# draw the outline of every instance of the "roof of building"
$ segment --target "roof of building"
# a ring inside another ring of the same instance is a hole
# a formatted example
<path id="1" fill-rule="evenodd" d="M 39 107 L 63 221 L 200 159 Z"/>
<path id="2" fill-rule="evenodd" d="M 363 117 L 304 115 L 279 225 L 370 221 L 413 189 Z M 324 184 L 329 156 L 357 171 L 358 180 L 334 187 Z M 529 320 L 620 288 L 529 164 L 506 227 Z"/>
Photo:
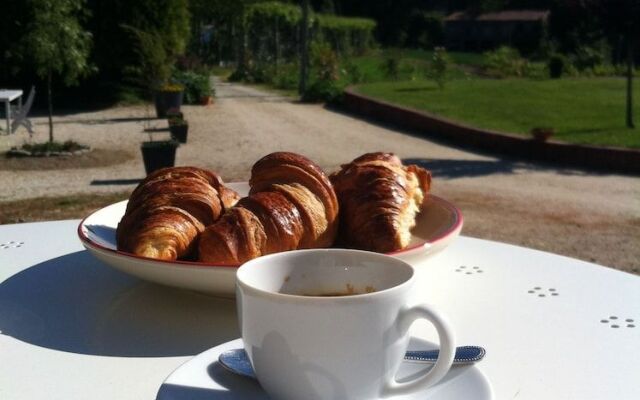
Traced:
<path id="1" fill-rule="evenodd" d="M 445 21 L 526 21 L 533 21 L 546 20 L 550 14 L 550 10 L 504 10 L 504 11 L 484 13 L 485 14 L 475 14 L 468 11 L 458 11 L 451 14 L 445 18 Z"/>

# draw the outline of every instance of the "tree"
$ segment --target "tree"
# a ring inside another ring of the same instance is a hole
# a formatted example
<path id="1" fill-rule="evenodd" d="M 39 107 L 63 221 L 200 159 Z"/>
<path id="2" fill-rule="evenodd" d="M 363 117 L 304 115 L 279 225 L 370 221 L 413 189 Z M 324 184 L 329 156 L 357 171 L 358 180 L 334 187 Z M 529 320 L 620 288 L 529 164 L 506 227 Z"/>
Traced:
<path id="1" fill-rule="evenodd" d="M 87 3 L 91 10 L 90 29 L 94 36 L 94 49 L 92 57 L 100 67 L 100 78 L 118 82 L 132 78 L 131 72 L 141 68 L 140 49 L 141 44 L 137 32 L 146 38 L 153 35 L 154 45 L 161 46 L 167 64 L 171 67 L 177 56 L 183 54 L 189 39 L 190 27 L 189 0 L 91 0 Z M 196 11 L 202 12 L 203 6 Z"/>
<path id="2" fill-rule="evenodd" d="M 49 141 L 53 142 L 53 126 L 52 115 L 53 111 L 52 98 L 52 83 L 54 76 L 61 79 L 65 85 L 72 85 L 77 83 L 80 77 L 89 73 L 92 69 L 88 61 L 92 40 L 91 34 L 83 29 L 80 22 L 86 15 L 84 8 L 84 0 L 29 0 L 30 21 L 25 29 L 27 33 L 23 40 L 25 54 L 31 58 L 35 68 L 36 74 L 47 82 L 47 94 L 49 121 Z"/>
<path id="3" fill-rule="evenodd" d="M 633 109 L 633 82 L 634 58 L 636 43 L 640 35 L 640 0 L 589 0 L 588 5 L 599 18 L 601 22 L 603 30 L 613 39 L 622 38 L 626 46 L 627 79 L 626 92 L 626 124 L 628 128 L 634 128 Z"/>
<path id="4" fill-rule="evenodd" d="M 310 7 L 309 0 L 302 0 L 301 5 L 302 9 L 302 13 L 300 39 L 300 48 L 301 52 L 300 65 L 299 93 L 301 96 L 305 93 L 307 86 L 309 55 L 309 28 L 309 19 Z"/>

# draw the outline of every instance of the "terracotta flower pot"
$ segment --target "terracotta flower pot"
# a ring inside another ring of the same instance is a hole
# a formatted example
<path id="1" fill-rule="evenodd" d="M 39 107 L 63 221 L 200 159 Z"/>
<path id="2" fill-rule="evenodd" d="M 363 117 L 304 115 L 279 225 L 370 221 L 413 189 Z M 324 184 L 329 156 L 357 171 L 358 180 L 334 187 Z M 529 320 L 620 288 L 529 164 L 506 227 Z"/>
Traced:
<path id="1" fill-rule="evenodd" d="M 201 104 L 201 105 L 205 106 L 213 104 L 213 96 L 202 96 L 200 100 Z"/>
<path id="2" fill-rule="evenodd" d="M 530 132 L 534 140 L 543 142 L 547 141 L 550 137 L 554 135 L 555 132 L 553 128 L 533 128 Z"/>

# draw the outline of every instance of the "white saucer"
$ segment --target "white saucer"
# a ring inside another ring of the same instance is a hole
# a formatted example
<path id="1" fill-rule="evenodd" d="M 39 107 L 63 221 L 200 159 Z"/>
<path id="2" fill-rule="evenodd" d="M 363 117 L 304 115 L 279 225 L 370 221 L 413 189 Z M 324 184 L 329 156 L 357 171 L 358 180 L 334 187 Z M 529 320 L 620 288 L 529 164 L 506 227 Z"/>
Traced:
<path id="1" fill-rule="evenodd" d="M 230 349 L 243 347 L 242 338 L 219 345 L 196 356 L 179 367 L 165 380 L 159 389 L 156 400 L 269 400 L 268 396 L 255 380 L 235 375 L 222 367 L 218 362 L 218 358 L 221 353 Z M 441 382 L 428 389 L 397 398 L 399 400 L 460 400 L 489 400 L 493 398 L 491 385 L 478 366 L 472 365 L 454 367 Z M 398 373 L 398 379 L 407 378 L 428 366 L 423 364 L 404 362 Z M 432 343 L 412 337 L 408 350 L 431 349 L 436 347 Z"/>

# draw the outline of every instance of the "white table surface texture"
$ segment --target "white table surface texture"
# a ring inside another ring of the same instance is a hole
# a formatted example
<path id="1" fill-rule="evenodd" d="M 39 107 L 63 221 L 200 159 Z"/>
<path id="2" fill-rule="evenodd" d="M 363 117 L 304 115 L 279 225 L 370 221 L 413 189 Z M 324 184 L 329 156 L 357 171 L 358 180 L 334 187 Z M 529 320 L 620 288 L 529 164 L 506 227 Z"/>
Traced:
<path id="1" fill-rule="evenodd" d="M 86 252 L 76 236 L 77 220 L 0 226 L 0 400 L 63 399 L 155 399 L 165 378 L 178 366 L 200 352 L 239 337 L 234 301 L 144 282 L 107 267 Z M 489 241 L 460 237 L 445 251 L 416 265 L 419 279 L 414 301 L 432 303 L 448 316 L 456 331 L 458 345 L 474 344 L 486 347 L 487 356 L 478 366 L 489 380 L 496 399 L 640 399 L 640 278 L 597 265 L 547 253 Z M 434 341 L 438 338 L 429 324 L 418 322 L 412 328 L 412 335 Z"/>

